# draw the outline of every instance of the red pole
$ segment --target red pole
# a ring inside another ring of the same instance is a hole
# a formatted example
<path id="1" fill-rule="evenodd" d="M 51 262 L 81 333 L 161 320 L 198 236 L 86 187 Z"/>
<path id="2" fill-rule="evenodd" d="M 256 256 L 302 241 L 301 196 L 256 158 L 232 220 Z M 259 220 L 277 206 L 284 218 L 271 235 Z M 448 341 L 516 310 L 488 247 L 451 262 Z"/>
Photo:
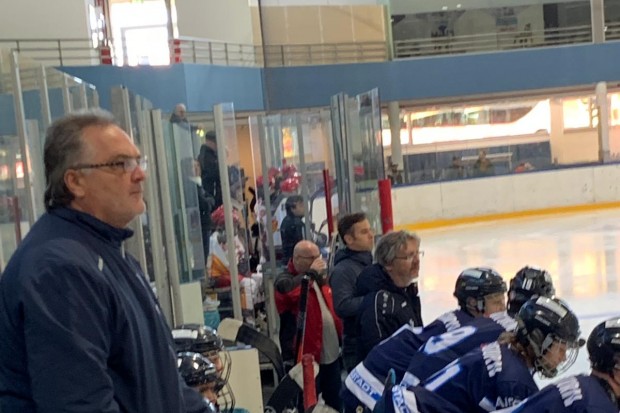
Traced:
<path id="1" fill-rule="evenodd" d="M 330 242 L 332 239 L 332 235 L 334 231 L 333 213 L 332 209 L 331 188 L 331 182 L 328 169 L 324 169 L 323 174 L 325 193 L 325 198 L 328 228 L 328 238 Z"/>
<path id="2" fill-rule="evenodd" d="M 391 183 L 389 179 L 383 179 L 378 181 L 379 197 L 380 204 L 381 208 L 381 217 L 382 231 L 384 234 L 392 230 L 393 230 L 393 214 L 392 210 L 391 187 Z"/>
<path id="3" fill-rule="evenodd" d="M 313 357 L 311 354 L 304 354 L 302 358 L 303 380 L 303 392 L 304 410 L 306 412 L 317 404 L 317 399 L 316 386 L 314 374 Z"/>

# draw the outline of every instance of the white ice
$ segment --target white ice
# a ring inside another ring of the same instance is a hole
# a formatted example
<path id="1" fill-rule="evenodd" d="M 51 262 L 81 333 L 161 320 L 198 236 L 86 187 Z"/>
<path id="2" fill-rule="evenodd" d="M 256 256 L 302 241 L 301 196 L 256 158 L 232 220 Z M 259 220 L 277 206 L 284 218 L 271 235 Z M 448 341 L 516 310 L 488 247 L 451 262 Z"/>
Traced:
<path id="1" fill-rule="evenodd" d="M 536 266 L 548 270 L 552 276 L 557 296 L 567 301 L 580 320 L 582 337 L 586 339 L 594 326 L 605 319 L 620 315 L 620 247 L 620 208 L 590 212 L 497 221 L 418 232 L 422 239 L 421 249 L 425 252 L 421 265 L 420 287 L 424 320 L 428 323 L 442 313 L 456 308 L 456 301 L 452 294 L 456 277 L 464 268 L 476 266 L 489 266 L 499 271 L 508 282 L 520 268 L 526 265 Z M 573 366 L 560 376 L 590 372 L 585 345 Z M 549 384 L 549 380 L 537 379 L 540 385 Z"/>

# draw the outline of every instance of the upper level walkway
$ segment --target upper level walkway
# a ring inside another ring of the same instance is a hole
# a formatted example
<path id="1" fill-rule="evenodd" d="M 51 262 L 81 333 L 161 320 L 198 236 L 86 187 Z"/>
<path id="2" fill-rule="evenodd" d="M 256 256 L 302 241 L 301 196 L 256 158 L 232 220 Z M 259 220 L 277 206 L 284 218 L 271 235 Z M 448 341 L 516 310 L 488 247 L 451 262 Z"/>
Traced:
<path id="1" fill-rule="evenodd" d="M 433 56 L 491 52 L 529 48 L 555 47 L 564 45 L 592 43 L 592 28 L 588 25 L 534 31 L 529 30 L 443 37 L 421 38 L 395 41 L 392 46 L 387 42 L 369 42 L 322 44 L 301 44 L 259 45 L 227 43 L 198 38 L 184 37 L 169 40 L 169 44 L 153 44 L 153 47 L 169 48 L 170 53 L 170 63 L 194 63 L 227 66 L 265 67 L 300 66 L 332 64 L 376 62 L 407 58 L 416 58 Z M 51 66 L 72 66 L 105 64 L 124 65 L 128 62 L 140 62 L 148 66 L 148 62 L 141 62 L 139 56 L 132 56 L 132 52 L 125 47 L 120 50 L 112 47 L 113 41 L 107 46 L 93 46 L 91 39 L 0 39 L 0 48 L 17 49 L 22 56 L 38 60 Z M 605 41 L 620 40 L 620 22 L 608 24 L 605 29 Z"/>

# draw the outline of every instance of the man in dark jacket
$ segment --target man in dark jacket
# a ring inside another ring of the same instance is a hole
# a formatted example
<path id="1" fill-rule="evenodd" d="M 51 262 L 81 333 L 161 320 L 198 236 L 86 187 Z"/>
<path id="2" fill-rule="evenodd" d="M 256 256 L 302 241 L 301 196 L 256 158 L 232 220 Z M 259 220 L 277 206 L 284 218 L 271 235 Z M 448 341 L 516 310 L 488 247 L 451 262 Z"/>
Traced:
<path id="1" fill-rule="evenodd" d="M 421 307 L 420 299 L 418 295 L 418 282 L 420 259 L 420 238 L 415 234 L 405 231 L 389 232 L 379 240 L 375 253 L 375 263 L 363 270 L 357 280 L 356 295 L 364 296 L 358 315 L 357 330 L 359 335 L 358 346 L 358 362 L 362 361 L 373 347 L 384 339 L 388 337 L 405 324 L 416 326 L 422 326 Z"/>
<path id="2" fill-rule="evenodd" d="M 178 373 L 172 335 L 155 297 L 137 261 L 124 251 L 123 242 L 134 234 L 126 226 L 145 210 L 142 185 L 145 178 L 146 161 L 127 134 L 115 124 L 110 113 L 96 110 L 69 115 L 56 121 L 47 132 L 44 155 L 46 180 L 45 203 L 47 211 L 34 225 L 9 262 L 0 281 L 0 412 L 7 413 L 60 412 L 205 413 L 208 409 L 201 396 L 185 384 Z"/>
<path id="3" fill-rule="evenodd" d="M 374 240 L 374 234 L 365 213 L 356 213 L 343 216 L 338 223 L 338 232 L 346 247 L 336 252 L 334 260 L 334 265 L 330 272 L 329 282 L 332 289 L 335 310 L 338 316 L 343 319 L 344 327 L 344 332 L 342 349 L 343 361 L 348 373 L 355 367 L 357 359 L 357 344 L 356 319 L 363 297 L 355 295 L 357 278 L 361 271 L 372 263 L 372 251 Z"/>
<path id="4" fill-rule="evenodd" d="M 285 205 L 286 211 L 286 215 L 281 224 L 280 228 L 280 232 L 282 243 L 282 262 L 285 266 L 293 256 L 293 252 L 294 248 L 298 242 L 305 239 L 305 225 L 302 219 L 304 217 L 305 207 L 302 196 L 298 195 L 292 195 L 287 198 Z"/>
<path id="5" fill-rule="evenodd" d="M 213 198 L 214 202 L 212 206 L 212 210 L 216 210 L 223 202 L 217 150 L 216 135 L 214 131 L 208 131 L 205 136 L 205 143 L 201 146 L 198 161 L 200 165 L 202 186 L 207 197 Z"/>

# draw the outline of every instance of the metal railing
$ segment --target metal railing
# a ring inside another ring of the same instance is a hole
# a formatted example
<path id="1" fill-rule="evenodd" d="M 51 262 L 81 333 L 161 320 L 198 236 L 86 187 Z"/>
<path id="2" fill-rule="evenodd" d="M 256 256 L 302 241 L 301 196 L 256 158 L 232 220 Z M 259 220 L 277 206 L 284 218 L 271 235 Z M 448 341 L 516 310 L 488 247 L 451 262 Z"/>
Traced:
<path id="1" fill-rule="evenodd" d="M 388 59 L 388 45 L 383 42 L 362 42 L 356 43 L 285 45 L 270 45 L 266 46 L 217 42 L 196 38 L 183 37 L 171 40 L 171 48 L 173 56 L 173 61 L 242 66 L 296 66 L 377 61 L 384 61 Z"/>
<path id="2" fill-rule="evenodd" d="M 99 64 L 99 53 L 97 49 L 92 46 L 92 40 L 84 38 L 82 39 L 0 39 L 0 48 L 15 50 L 19 52 L 20 56 L 33 59 L 41 62 L 46 65 L 55 66 L 84 65 L 90 65 Z"/>
<path id="3" fill-rule="evenodd" d="M 383 42 L 369 42 L 326 44 L 286 45 L 258 45 L 229 43 L 189 37 L 183 37 L 170 40 L 170 63 L 182 62 L 233 66 L 270 67 L 372 62 L 390 60 L 389 46 Z M 543 47 L 592 42 L 592 28 L 588 25 L 540 30 L 528 30 L 470 35 L 411 39 L 394 41 L 394 58 L 404 58 L 520 49 L 521 48 Z M 70 65 L 91 65 L 100 64 L 100 50 L 92 45 L 91 39 L 0 39 L 0 48 L 13 49 L 19 51 L 22 56 L 37 60 L 49 65 L 63 66 Z M 606 24 L 605 40 L 620 40 L 620 22 Z M 127 59 L 128 50 L 124 46 L 123 55 L 125 59 L 116 60 L 111 56 L 113 62 L 120 64 Z"/>
<path id="4" fill-rule="evenodd" d="M 355 63 L 385 61 L 389 59 L 388 45 L 384 42 L 361 42 L 357 43 L 321 44 L 297 45 L 271 45 L 265 46 L 265 58 L 266 62 L 265 66 L 296 66 L 330 64 L 347 63 Z"/>
<path id="5" fill-rule="evenodd" d="M 395 58 L 403 58 L 438 55 L 520 49 L 525 48 L 554 46 L 570 44 L 587 43 L 592 41 L 592 35 L 591 26 L 586 25 L 562 28 L 558 28 L 535 31 L 529 30 L 468 35 L 412 39 L 394 41 Z"/>

